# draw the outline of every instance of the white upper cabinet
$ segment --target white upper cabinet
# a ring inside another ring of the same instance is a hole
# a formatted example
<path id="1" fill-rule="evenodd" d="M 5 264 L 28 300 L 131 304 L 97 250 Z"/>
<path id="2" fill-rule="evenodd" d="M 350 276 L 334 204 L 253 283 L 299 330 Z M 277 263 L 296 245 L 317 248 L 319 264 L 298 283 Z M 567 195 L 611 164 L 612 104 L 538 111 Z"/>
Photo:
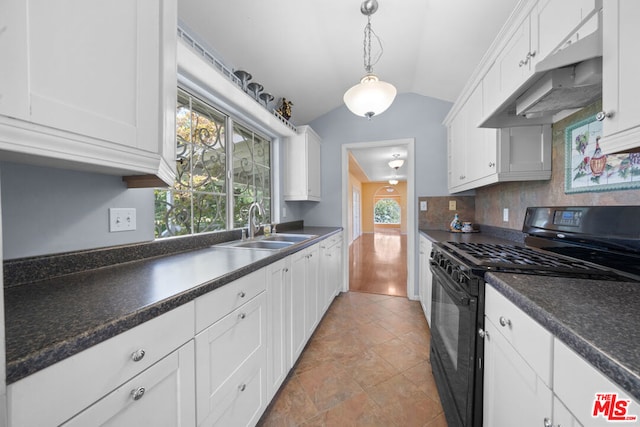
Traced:
<path id="1" fill-rule="evenodd" d="M 44 0 L 5 0 L 0 6 L 0 53 L 5 60 L 0 64 L 0 130 L 3 135 L 0 145 L 4 159 L 33 162 L 37 157 L 40 164 L 124 175 L 153 175 L 168 183 L 172 183 L 175 172 L 176 43 L 177 4 L 169 0 L 117 0 L 106 2 L 69 1 L 63 4 Z"/>
<path id="2" fill-rule="evenodd" d="M 288 138 L 286 143 L 285 180 L 284 199 L 288 201 L 321 201 L 321 138 L 308 126 L 298 126 L 298 135 Z"/>
<path id="3" fill-rule="evenodd" d="M 603 137 L 600 144 L 605 153 L 614 153 L 632 149 L 640 146 L 640 81 L 638 77 L 640 73 L 640 57 L 638 53 L 638 43 L 640 39 L 640 3 L 636 0 L 606 0 L 603 5 L 603 109 L 607 117 L 603 121 Z"/>
<path id="4" fill-rule="evenodd" d="M 596 11 L 596 0 L 539 0 L 536 11 L 538 28 L 536 32 L 538 39 L 537 44 L 539 57 L 544 58 L 558 49 L 567 47 L 579 39 L 589 35 L 591 27 L 585 29 L 579 32 L 577 31 L 584 21 L 592 16 Z"/>

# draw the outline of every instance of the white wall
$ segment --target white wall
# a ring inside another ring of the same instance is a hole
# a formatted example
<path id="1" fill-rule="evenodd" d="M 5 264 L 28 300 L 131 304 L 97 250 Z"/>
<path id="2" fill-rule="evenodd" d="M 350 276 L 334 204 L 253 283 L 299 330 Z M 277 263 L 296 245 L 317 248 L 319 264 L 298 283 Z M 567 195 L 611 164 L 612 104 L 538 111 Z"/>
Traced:
<path id="1" fill-rule="evenodd" d="M 113 176 L 1 162 L 2 227 L 3 257 L 8 259 L 86 249 L 153 240 L 154 236 L 154 206 L 153 189 L 128 189 L 120 176 Z M 110 207 L 136 208 L 137 230 L 125 232 L 109 233 L 108 211 Z"/>
<path id="2" fill-rule="evenodd" d="M 306 225 L 329 226 L 341 226 L 341 145 L 349 143 L 379 141 L 406 138 L 415 138 L 415 194 L 407 197 L 448 195 L 447 184 L 447 134 L 442 122 L 453 103 L 411 93 L 399 94 L 390 108 L 381 115 L 369 120 L 355 115 L 342 105 L 309 124 L 322 137 L 321 165 L 322 187 L 322 201 L 318 203 L 312 202 L 287 202 L 287 220 L 303 219 Z"/>

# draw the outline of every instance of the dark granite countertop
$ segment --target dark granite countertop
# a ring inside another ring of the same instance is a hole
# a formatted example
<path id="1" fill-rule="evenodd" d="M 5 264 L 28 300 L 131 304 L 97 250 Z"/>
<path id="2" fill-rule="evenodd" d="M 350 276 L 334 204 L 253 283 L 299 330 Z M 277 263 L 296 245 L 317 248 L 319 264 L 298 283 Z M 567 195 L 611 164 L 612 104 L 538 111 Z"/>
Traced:
<path id="1" fill-rule="evenodd" d="M 636 283 L 575 279 L 504 273 L 486 273 L 485 280 L 511 301 L 599 370 L 606 376 L 640 402 L 640 315 L 638 309 L 640 305 L 640 284 Z M 507 230 L 499 232 L 462 234 L 436 230 L 420 230 L 422 234 L 434 242 L 443 241 L 523 244 L 518 238 L 523 236 L 521 232 Z"/>
<path id="2" fill-rule="evenodd" d="M 341 230 L 341 227 L 305 227 L 288 233 L 312 234 L 320 236 L 280 251 L 238 249 L 213 246 L 102 267 L 5 289 L 7 384 L 11 383 L 125 331 L 228 283 L 320 241 Z"/>
<path id="3" fill-rule="evenodd" d="M 606 376 L 640 402 L 640 316 L 638 310 L 640 306 L 640 283 L 572 279 L 501 273 L 487 273 L 485 280 L 511 301 L 599 370 Z"/>

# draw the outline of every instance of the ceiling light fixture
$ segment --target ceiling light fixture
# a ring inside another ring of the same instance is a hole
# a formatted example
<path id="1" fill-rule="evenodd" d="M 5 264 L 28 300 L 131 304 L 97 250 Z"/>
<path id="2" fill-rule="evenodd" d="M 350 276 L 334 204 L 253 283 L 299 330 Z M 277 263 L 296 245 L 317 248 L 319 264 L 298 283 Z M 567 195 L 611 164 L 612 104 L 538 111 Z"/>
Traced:
<path id="1" fill-rule="evenodd" d="M 394 159 L 388 162 L 389 167 L 396 170 L 396 171 L 404 164 L 404 160 L 400 159 L 399 158 L 400 155 L 398 154 L 393 154 Z"/>
<path id="2" fill-rule="evenodd" d="M 350 88 L 344 95 L 343 99 L 348 109 L 356 115 L 365 117 L 369 119 L 375 115 L 380 114 L 389 108 L 393 101 L 397 92 L 395 87 L 391 84 L 380 80 L 373 72 L 373 66 L 378 62 L 382 55 L 382 44 L 380 39 L 371 28 L 371 15 L 375 13 L 378 8 L 378 4 L 377 0 L 364 0 L 360 9 L 361 13 L 367 16 L 367 24 L 364 29 L 364 67 L 367 74 L 361 79 L 360 83 Z M 371 48 L 372 34 L 381 48 L 372 65 L 371 54 Z"/>
<path id="3" fill-rule="evenodd" d="M 388 182 L 390 185 L 397 185 L 399 181 L 396 179 L 392 179 L 388 180 Z"/>

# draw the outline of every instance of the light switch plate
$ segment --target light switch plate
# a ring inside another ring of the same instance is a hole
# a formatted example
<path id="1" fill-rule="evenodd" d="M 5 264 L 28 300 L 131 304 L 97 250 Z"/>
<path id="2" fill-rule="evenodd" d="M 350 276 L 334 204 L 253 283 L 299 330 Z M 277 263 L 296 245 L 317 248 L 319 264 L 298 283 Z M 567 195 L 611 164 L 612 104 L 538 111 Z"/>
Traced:
<path id="1" fill-rule="evenodd" d="M 452 210 L 456 210 L 456 201 L 454 200 L 450 200 L 449 203 L 449 210 L 454 211 Z"/>
<path id="2" fill-rule="evenodd" d="M 508 222 L 509 220 L 509 210 L 508 208 L 504 208 L 503 211 L 503 222 Z"/>
<path id="3" fill-rule="evenodd" d="M 420 201 L 420 211 L 427 211 L 427 201 Z"/>
<path id="4" fill-rule="evenodd" d="M 112 232 L 131 231 L 136 230 L 136 208 L 109 208 L 109 231 Z"/>

